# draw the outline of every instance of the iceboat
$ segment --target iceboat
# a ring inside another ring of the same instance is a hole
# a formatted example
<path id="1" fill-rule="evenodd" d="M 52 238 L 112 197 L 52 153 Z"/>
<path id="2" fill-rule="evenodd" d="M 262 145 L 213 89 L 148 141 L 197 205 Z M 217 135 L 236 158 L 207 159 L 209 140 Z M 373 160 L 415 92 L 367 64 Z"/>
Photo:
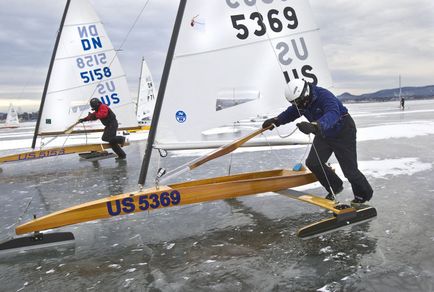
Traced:
<path id="1" fill-rule="evenodd" d="M 108 143 L 100 143 L 99 137 L 88 137 L 88 133 L 103 132 L 103 127 L 99 121 L 82 124 L 77 123 L 77 120 L 87 115 L 90 110 L 89 101 L 94 97 L 109 105 L 116 115 L 119 125 L 119 130 L 138 129 L 139 126 L 135 117 L 136 108 L 128 87 L 126 77 L 115 50 L 100 19 L 88 0 L 67 0 L 58 32 L 47 75 L 40 105 L 38 117 L 31 146 L 32 150 L 8 156 L 0 157 L 0 163 L 32 160 L 76 153 L 91 152 L 101 152 L 110 147 Z M 67 142 L 52 142 L 58 138 L 63 138 L 67 139 L 69 135 L 81 135 L 80 144 Z M 92 139 L 97 143 L 87 143 Z"/>
<path id="2" fill-rule="evenodd" d="M 10 104 L 8 110 L 8 111 L 4 125 L 0 126 L 0 129 L 11 129 L 20 127 L 18 114 L 17 112 L 12 104 Z"/>
<path id="3" fill-rule="evenodd" d="M 41 231 L 99 219 L 104 219 L 157 209 L 231 198 L 267 192 L 275 192 L 332 211 L 332 217 L 300 229 L 299 236 L 304 238 L 328 232 L 338 228 L 370 219 L 376 215 L 374 207 L 360 210 L 308 194 L 293 192 L 291 188 L 315 182 L 317 178 L 308 170 L 303 168 L 295 170 L 281 169 L 235 174 L 183 182 L 173 182 L 182 174 L 198 167 L 253 141 L 258 144 L 268 145 L 267 135 L 273 135 L 274 130 L 258 128 L 252 132 L 227 144 L 224 139 L 212 141 L 222 146 L 204 156 L 170 170 L 149 168 L 151 158 L 161 154 L 161 159 L 171 159 L 165 153 L 170 149 L 201 148 L 210 143 L 209 136 L 202 134 L 208 130 L 220 127 L 270 111 L 281 106 L 284 86 L 289 78 L 304 77 L 313 82 L 321 81 L 324 87 L 332 84 L 321 47 L 317 28 L 313 21 L 309 3 L 305 0 L 258 2 L 255 6 L 243 1 L 223 1 L 181 0 L 166 60 L 153 115 L 145 154 L 139 178 L 139 190 L 112 196 L 64 209 L 29 221 L 15 228 L 17 235 L 27 234 L 41 238 Z M 225 98 L 229 89 L 238 94 L 237 101 L 244 94 L 243 102 L 225 102 L 226 107 L 219 107 L 217 102 L 225 91 Z M 296 139 L 289 138 L 286 144 L 297 144 Z M 146 180 L 151 181 L 146 188 Z"/>

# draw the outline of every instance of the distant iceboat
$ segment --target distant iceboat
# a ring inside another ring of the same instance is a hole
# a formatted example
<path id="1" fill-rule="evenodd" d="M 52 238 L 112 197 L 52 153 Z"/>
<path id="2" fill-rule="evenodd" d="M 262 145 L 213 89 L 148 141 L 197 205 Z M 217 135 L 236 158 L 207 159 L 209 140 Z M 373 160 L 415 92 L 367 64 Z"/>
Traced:
<path id="1" fill-rule="evenodd" d="M 144 58 L 142 58 L 141 71 L 139 82 L 139 88 L 137 102 L 137 110 L 136 114 L 139 125 L 146 126 L 149 128 L 154 110 L 156 101 L 155 87 L 151 73 Z"/>
<path id="2" fill-rule="evenodd" d="M 49 148 L 41 140 L 40 149 L 36 150 L 37 140 L 46 137 L 52 140 L 57 137 L 73 134 L 96 132 L 103 132 L 103 125 L 98 121 L 78 125 L 77 121 L 88 114 L 90 109 L 89 100 L 93 98 L 97 98 L 110 107 L 116 115 L 119 125 L 119 130 L 137 129 L 138 125 L 135 115 L 135 105 L 130 94 L 125 74 L 118 59 L 117 54 L 99 18 L 88 0 L 68 0 L 66 4 L 55 44 L 44 88 L 32 144 L 33 151 L 8 156 L 0 158 L 0 163 L 16 161 L 23 161 L 83 152 L 102 152 L 111 146 L 105 143 L 69 145 Z"/>
<path id="3" fill-rule="evenodd" d="M 18 115 L 13 105 L 11 104 L 10 104 L 5 122 L 5 124 L 1 126 L 0 125 L 0 129 L 11 128 L 17 128 L 21 125 L 19 125 L 19 120 Z"/>

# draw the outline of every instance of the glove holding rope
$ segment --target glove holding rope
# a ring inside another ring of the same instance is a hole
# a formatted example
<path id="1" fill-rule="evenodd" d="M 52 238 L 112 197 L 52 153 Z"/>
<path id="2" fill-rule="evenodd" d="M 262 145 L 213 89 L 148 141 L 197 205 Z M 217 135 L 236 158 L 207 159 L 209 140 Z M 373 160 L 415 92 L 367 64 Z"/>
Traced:
<path id="1" fill-rule="evenodd" d="M 315 122 L 310 123 L 308 122 L 301 122 L 295 125 L 299 128 L 299 130 L 305 134 L 309 134 L 312 133 L 316 135 L 316 134 L 320 133 L 320 129 L 318 124 Z"/>
<path id="2" fill-rule="evenodd" d="M 263 122 L 262 127 L 264 129 L 269 127 L 271 126 L 273 126 L 269 129 L 272 130 L 276 127 L 280 126 L 280 123 L 279 123 L 277 118 L 275 117 L 273 118 L 268 119 Z"/>

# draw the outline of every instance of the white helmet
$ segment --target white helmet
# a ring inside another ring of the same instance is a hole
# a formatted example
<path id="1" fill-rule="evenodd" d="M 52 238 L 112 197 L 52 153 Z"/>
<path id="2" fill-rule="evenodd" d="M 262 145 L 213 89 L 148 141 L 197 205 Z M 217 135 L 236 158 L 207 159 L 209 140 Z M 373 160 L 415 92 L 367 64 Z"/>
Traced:
<path id="1" fill-rule="evenodd" d="M 293 79 L 286 85 L 285 90 L 285 96 L 287 100 L 291 103 L 292 103 L 297 99 L 301 97 L 305 97 L 310 95 L 310 90 L 308 84 L 309 83 L 304 80 L 300 79 Z"/>

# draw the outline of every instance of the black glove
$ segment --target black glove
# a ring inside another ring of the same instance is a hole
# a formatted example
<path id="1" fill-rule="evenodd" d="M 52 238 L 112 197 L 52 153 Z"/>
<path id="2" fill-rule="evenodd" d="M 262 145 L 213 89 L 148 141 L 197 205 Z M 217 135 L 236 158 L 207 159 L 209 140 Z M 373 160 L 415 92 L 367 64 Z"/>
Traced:
<path id="1" fill-rule="evenodd" d="M 274 129 L 274 126 L 279 127 L 277 126 L 281 126 L 280 125 L 277 118 L 273 117 L 275 118 L 272 118 L 268 119 L 263 122 L 262 127 L 264 129 L 270 127 L 268 126 L 273 126 L 269 129 L 271 130 Z"/>
<path id="2" fill-rule="evenodd" d="M 299 128 L 299 130 L 305 134 L 311 134 L 309 133 L 317 134 L 319 131 L 319 127 L 317 123 L 302 122 L 295 125 Z"/>
<path id="3" fill-rule="evenodd" d="M 82 123 L 86 121 L 84 118 L 82 118 L 77 121 L 80 123 Z"/>

